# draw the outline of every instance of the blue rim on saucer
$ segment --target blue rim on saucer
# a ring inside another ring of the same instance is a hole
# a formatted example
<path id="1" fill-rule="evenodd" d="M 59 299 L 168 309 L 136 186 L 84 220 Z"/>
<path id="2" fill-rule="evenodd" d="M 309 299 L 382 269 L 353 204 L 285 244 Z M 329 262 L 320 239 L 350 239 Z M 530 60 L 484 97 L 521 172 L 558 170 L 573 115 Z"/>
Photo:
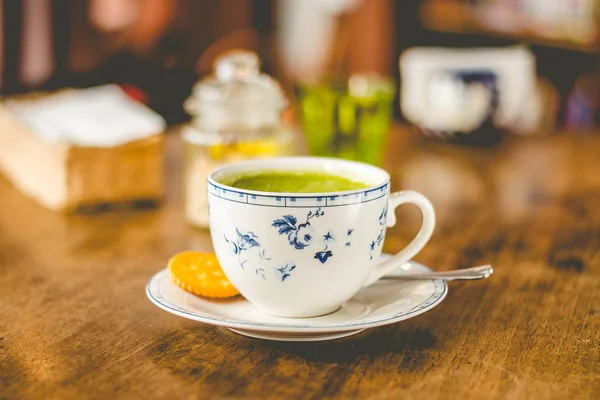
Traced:
<path id="1" fill-rule="evenodd" d="M 187 309 L 165 298 L 161 291 L 161 283 L 174 287 L 169 290 L 178 290 L 192 299 L 211 304 L 211 300 L 199 298 L 184 291 L 170 281 L 168 270 L 164 269 L 153 276 L 146 288 L 146 293 L 151 302 L 163 310 L 182 317 L 209 324 L 250 331 L 276 332 L 283 333 L 312 333 L 339 332 L 370 328 L 390 324 L 414 317 L 433 308 L 441 302 L 447 294 L 448 288 L 446 282 L 439 280 L 411 281 L 415 282 L 427 282 L 432 285 L 431 293 L 427 299 L 406 310 L 398 312 L 390 312 L 371 318 L 364 318 L 354 321 L 316 325 L 310 323 L 316 318 L 276 318 L 277 322 L 265 322 L 253 321 L 236 318 L 231 318 L 200 311 Z M 413 266 L 426 271 L 430 271 L 430 269 L 411 260 Z M 232 300 L 232 304 L 240 304 L 248 300 L 242 299 Z M 409 281 L 393 281 L 387 280 L 386 284 L 403 282 L 407 285 Z M 221 300 L 213 303 L 227 306 L 228 303 Z M 365 289 L 373 288 L 376 284 Z M 347 303 L 352 302 L 351 298 Z"/>

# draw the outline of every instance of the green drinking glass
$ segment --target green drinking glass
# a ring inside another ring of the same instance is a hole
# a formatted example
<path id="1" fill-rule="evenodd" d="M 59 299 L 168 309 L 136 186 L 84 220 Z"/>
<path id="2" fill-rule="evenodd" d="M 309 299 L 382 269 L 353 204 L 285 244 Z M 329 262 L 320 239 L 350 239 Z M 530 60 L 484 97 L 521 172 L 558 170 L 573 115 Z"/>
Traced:
<path id="1" fill-rule="evenodd" d="M 384 150 L 393 116 L 393 102 L 395 94 L 395 84 L 393 80 L 376 75 L 359 74 L 351 76 L 346 85 L 325 84 L 297 85 L 297 95 L 300 118 L 305 135 L 309 153 L 315 156 L 336 157 L 365 162 L 376 165 L 382 165 Z"/>

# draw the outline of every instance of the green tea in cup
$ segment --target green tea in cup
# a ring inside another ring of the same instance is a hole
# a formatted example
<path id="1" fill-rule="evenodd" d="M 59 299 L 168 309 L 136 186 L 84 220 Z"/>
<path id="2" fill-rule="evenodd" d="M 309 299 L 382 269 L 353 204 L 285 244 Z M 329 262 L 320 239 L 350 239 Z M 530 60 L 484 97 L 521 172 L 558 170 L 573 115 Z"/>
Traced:
<path id="1" fill-rule="evenodd" d="M 348 191 L 367 188 L 369 186 L 362 182 L 352 180 L 342 176 L 316 171 L 288 171 L 284 172 L 274 171 L 263 171 L 245 175 L 231 176 L 222 180 L 221 183 L 240 189 L 268 192 L 291 193 L 318 193 Z"/>

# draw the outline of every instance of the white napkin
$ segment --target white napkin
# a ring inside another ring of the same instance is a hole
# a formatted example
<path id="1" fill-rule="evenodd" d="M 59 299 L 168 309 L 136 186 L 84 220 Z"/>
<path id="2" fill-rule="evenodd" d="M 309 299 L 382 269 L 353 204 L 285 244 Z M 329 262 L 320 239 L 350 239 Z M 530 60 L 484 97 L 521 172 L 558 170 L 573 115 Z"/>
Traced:
<path id="1" fill-rule="evenodd" d="M 152 110 L 128 97 L 117 85 L 106 85 L 87 89 L 67 91 L 54 95 L 28 101 L 22 100 L 11 100 L 4 103 L 7 108 L 31 129 L 33 133 L 43 140 L 50 143 L 65 143 L 73 145 L 95 147 L 112 147 L 147 137 L 165 130 L 166 124 L 163 118 Z"/>

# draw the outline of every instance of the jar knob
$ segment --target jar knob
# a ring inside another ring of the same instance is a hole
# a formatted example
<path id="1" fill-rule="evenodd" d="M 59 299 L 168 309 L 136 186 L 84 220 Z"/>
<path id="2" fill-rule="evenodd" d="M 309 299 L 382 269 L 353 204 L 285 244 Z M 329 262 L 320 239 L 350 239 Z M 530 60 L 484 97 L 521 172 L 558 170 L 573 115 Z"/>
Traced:
<path id="1" fill-rule="evenodd" d="M 215 72 L 218 79 L 226 81 L 239 80 L 243 80 L 254 76 L 258 76 L 260 72 L 260 62 L 258 56 L 252 52 L 239 50 L 235 50 L 227 53 L 217 59 L 215 66 Z"/>

